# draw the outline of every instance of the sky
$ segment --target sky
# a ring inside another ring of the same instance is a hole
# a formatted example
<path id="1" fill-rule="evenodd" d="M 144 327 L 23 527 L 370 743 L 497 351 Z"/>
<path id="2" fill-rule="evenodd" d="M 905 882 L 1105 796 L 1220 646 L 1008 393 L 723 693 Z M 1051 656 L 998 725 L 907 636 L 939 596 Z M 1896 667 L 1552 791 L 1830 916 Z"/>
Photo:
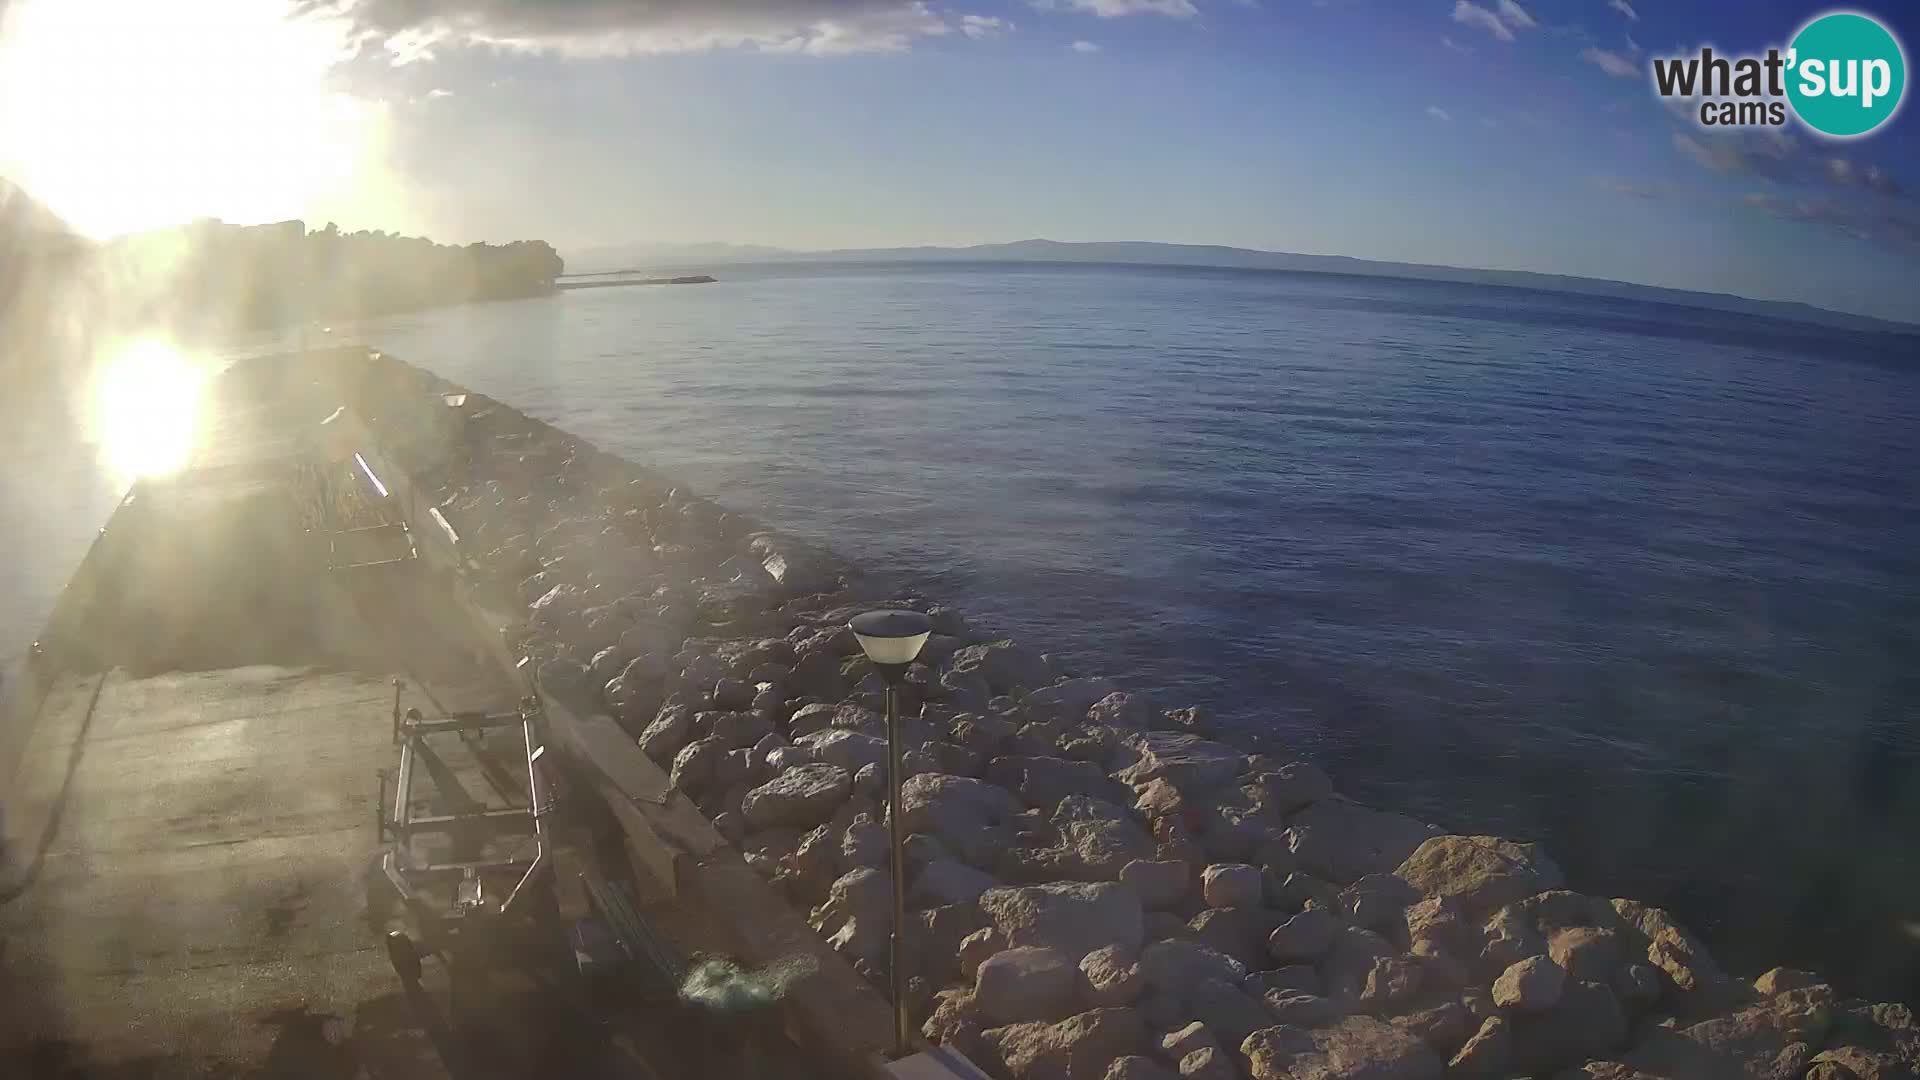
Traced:
<path id="1" fill-rule="evenodd" d="M 1580 275 L 1770 298 L 1920 322 L 1920 112 L 1910 106 L 1868 137 L 1834 142 L 1798 125 L 1720 134 L 1656 98 L 1648 57 L 1778 46 L 1829 5 L 1662 0 L 514 0 L 0 0 L 0 170 L 87 232 L 107 235 L 205 215 L 243 223 L 296 217 L 463 242 L 545 238 L 565 252 L 601 246 L 725 242 L 809 249 L 1021 240 L 1156 240 Z M 1920 9 L 1863 3 L 1907 43 L 1920 40 Z"/>

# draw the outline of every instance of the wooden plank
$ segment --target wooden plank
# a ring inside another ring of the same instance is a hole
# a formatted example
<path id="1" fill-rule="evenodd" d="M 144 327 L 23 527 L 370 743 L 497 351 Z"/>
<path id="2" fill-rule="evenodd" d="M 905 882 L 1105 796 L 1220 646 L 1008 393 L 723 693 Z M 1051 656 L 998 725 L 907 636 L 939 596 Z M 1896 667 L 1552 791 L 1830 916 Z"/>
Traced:
<path id="1" fill-rule="evenodd" d="M 646 891 L 645 900 L 650 903 L 670 903 L 681 899 L 682 883 L 686 881 L 695 863 L 692 855 L 660 835 L 635 803 L 621 796 L 602 781 L 596 781 L 597 792 L 610 808 L 621 827 L 629 860 Z"/>
<path id="2" fill-rule="evenodd" d="M 671 786 L 670 779 L 609 716 L 579 716 L 558 701 L 543 694 L 543 707 L 549 726 L 564 753 L 597 777 L 604 793 L 617 799 L 616 815 L 624 809 L 635 811 L 657 838 L 699 859 L 727 847 L 724 840 L 688 797 Z M 630 791 L 659 792 L 659 799 L 635 799 Z"/>
<path id="3" fill-rule="evenodd" d="M 642 752 L 635 739 L 610 716 L 592 714 L 578 719 L 572 733 L 578 744 L 573 748 L 582 758 L 593 761 L 615 788 L 629 798 L 658 806 L 666 804 L 673 791 L 668 774 Z"/>

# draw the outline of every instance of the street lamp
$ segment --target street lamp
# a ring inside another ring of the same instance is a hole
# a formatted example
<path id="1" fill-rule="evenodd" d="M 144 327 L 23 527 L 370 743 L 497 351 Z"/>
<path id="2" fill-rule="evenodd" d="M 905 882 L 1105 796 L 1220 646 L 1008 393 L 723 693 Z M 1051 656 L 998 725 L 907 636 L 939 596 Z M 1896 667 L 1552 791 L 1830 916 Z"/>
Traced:
<path id="1" fill-rule="evenodd" d="M 901 800 L 904 768 L 902 740 L 899 728 L 898 688 L 908 667 L 919 654 L 932 631 L 928 616 L 909 610 L 877 610 L 854 616 L 849 625 L 865 653 L 885 680 L 885 710 L 889 749 L 889 811 L 894 914 L 891 948 L 891 978 L 895 1016 L 896 1057 L 905 1057 L 909 1050 L 910 1028 L 906 988 L 907 983 L 903 939 L 906 906 L 904 840 Z"/>

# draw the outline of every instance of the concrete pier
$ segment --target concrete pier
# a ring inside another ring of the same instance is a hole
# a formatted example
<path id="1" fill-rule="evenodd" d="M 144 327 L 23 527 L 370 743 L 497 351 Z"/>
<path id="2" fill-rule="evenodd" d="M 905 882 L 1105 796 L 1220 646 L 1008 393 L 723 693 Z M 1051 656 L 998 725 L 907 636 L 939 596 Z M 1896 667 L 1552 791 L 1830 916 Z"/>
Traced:
<path id="1" fill-rule="evenodd" d="M 430 1077 L 446 1073 L 387 960 L 381 936 L 392 920 L 376 825 L 378 770 L 393 767 L 395 707 L 433 716 L 462 709 L 513 710 L 527 689 L 472 608 L 463 607 L 443 548 L 366 571 L 342 567 L 367 554 L 316 527 L 331 509 L 390 530 L 382 545 L 413 553 L 426 514 L 370 473 L 342 473 L 340 431 L 355 422 L 339 411 L 365 367 L 320 354 L 246 361 L 210 384 L 195 456 L 182 471 L 135 484 L 61 597 L 15 712 L 0 719 L 0 776 L 9 862 L 0 902 L 0 1076 L 166 1076 Z M 487 1075 L 675 1076 L 674 1033 L 639 1011 L 598 1012 L 536 987 L 487 998 Z M 482 787 L 478 769 L 443 769 L 417 814 L 444 814 Z M 683 949 L 701 949 L 702 918 L 652 911 L 661 925 L 686 928 Z M 384 457 L 368 443 L 345 445 L 359 470 Z M 447 975 L 429 963 L 428 990 L 444 992 Z"/>

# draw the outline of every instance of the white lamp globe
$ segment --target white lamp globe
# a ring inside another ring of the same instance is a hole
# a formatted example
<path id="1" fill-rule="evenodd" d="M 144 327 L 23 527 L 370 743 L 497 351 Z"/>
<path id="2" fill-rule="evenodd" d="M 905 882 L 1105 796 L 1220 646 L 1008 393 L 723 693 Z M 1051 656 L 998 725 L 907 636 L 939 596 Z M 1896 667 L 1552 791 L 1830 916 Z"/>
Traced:
<path id="1" fill-rule="evenodd" d="M 874 664 L 897 667 L 909 664 L 919 655 L 931 632 L 930 620 L 923 614 L 908 610 L 881 610 L 867 612 L 854 617 L 849 624 L 866 655 Z"/>

